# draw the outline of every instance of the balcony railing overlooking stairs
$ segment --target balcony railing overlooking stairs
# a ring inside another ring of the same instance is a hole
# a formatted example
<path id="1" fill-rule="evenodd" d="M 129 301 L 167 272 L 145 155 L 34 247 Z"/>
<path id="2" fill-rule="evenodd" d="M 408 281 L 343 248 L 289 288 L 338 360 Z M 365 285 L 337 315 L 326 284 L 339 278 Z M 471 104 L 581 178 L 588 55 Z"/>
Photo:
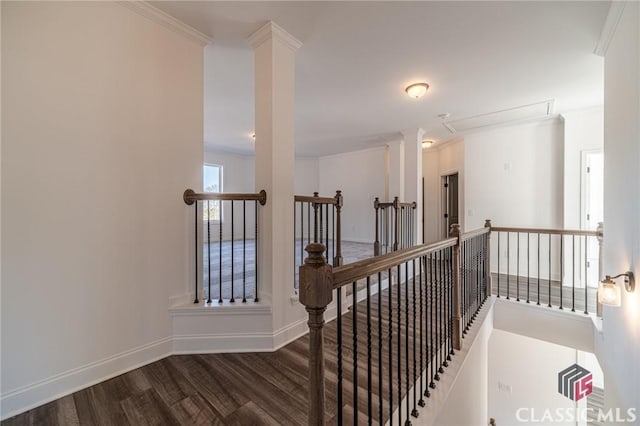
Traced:
<path id="1" fill-rule="evenodd" d="M 395 197 L 393 202 L 382 202 L 376 197 L 374 201 L 375 219 L 375 231 L 374 256 L 384 254 L 413 246 L 416 243 L 414 233 L 416 226 L 416 202 L 400 202 L 399 198 Z"/>
<path id="2" fill-rule="evenodd" d="M 463 338 L 489 294 L 490 283 L 489 264 L 489 227 L 467 234 L 461 234 L 459 227 L 455 225 L 450 238 L 434 243 L 407 248 L 332 269 L 323 255 L 325 246 L 311 243 L 306 249 L 309 255 L 300 269 L 300 301 L 306 308 L 309 318 L 309 425 L 323 425 L 327 422 L 358 424 L 360 420 L 393 424 L 411 424 L 410 418 L 419 416 L 418 406 L 424 406 L 456 350 L 461 349 Z M 325 325 L 324 314 L 336 295 L 337 320 Z M 365 283 L 364 292 L 358 292 L 358 283 Z M 343 300 L 350 286 L 350 301 Z M 326 393 L 325 383 L 331 387 Z"/>
<path id="3" fill-rule="evenodd" d="M 194 303 L 199 303 L 199 297 L 203 298 L 207 304 L 229 302 L 234 303 L 238 297 L 244 304 L 249 300 L 258 301 L 258 248 L 259 228 L 258 223 L 259 205 L 265 205 L 267 200 L 266 192 L 263 190 L 258 193 L 197 193 L 188 188 L 183 195 L 185 204 L 194 206 L 195 266 Z M 202 243 L 203 266 L 201 275 L 198 258 L 199 248 Z M 198 238 L 201 231 L 203 238 Z"/>
<path id="4" fill-rule="evenodd" d="M 568 309 L 586 314 L 597 312 L 597 287 L 601 277 L 601 250 L 603 234 L 603 227 L 600 223 L 596 230 L 572 230 L 502 227 L 491 227 L 493 235 L 492 245 L 497 249 L 492 253 L 491 264 L 494 272 L 493 291 L 496 296 L 561 309 Z"/>

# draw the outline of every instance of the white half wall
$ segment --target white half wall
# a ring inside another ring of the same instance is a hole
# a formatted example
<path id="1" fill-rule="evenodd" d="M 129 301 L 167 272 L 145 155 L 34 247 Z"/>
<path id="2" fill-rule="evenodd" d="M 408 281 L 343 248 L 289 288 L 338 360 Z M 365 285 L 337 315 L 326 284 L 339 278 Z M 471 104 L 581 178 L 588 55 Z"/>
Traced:
<path id="1" fill-rule="evenodd" d="M 170 298 L 185 294 L 193 278 L 191 235 L 193 218 L 180 197 L 187 187 L 200 188 L 202 176 L 203 88 L 203 59 L 202 46 L 116 3 L 106 2 L 2 2 L 2 12 L 2 265 L 2 418 L 167 355 L 171 350 Z"/>
<path id="2" fill-rule="evenodd" d="M 373 203 L 375 197 L 383 198 L 385 187 L 385 147 L 375 148 L 319 158 L 319 177 L 321 194 L 334 194 L 336 189 L 343 190 L 344 204 L 342 211 L 342 240 L 373 243 L 375 236 L 375 217 Z"/>
<path id="3" fill-rule="evenodd" d="M 577 362 L 577 351 L 571 348 L 550 343 L 500 330 L 494 329 L 489 340 L 488 369 L 488 416 L 495 418 L 498 425 L 539 424 L 549 424 L 549 418 L 541 422 L 546 409 L 551 411 L 553 418 L 553 424 L 575 426 L 576 422 L 567 421 L 563 422 L 557 421 L 556 409 L 576 409 L 576 403 L 558 392 L 557 373 Z"/>

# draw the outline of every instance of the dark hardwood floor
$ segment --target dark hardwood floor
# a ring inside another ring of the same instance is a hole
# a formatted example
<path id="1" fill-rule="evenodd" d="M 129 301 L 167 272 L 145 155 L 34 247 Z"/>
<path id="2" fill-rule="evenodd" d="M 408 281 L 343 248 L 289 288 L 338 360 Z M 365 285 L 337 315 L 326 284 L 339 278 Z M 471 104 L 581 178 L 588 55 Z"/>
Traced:
<path id="1" fill-rule="evenodd" d="M 2 422 L 2 426 L 31 425 L 301 425 L 307 424 L 308 400 L 308 337 L 304 336 L 272 353 L 250 353 L 183 355 L 171 356 L 26 412 Z M 389 418 L 390 399 L 395 410 L 406 393 L 408 376 L 410 384 L 427 367 L 426 374 L 433 374 L 446 356 L 445 338 L 447 332 L 428 327 L 438 314 L 441 322 L 445 312 L 440 309 L 429 310 L 435 300 L 444 296 L 443 287 L 438 285 L 423 287 L 422 299 L 417 286 L 415 300 L 411 284 L 407 293 L 403 284 L 399 295 L 397 285 L 383 291 L 379 308 L 377 294 L 371 298 L 369 318 L 366 301 L 358 302 L 357 321 L 353 323 L 353 308 L 343 315 L 343 375 L 344 381 L 343 424 L 353 424 L 354 389 L 353 343 L 357 341 L 358 423 L 366 423 L 370 405 L 374 422 L 378 424 L 380 400 L 384 406 L 383 423 Z M 337 338 L 336 321 L 330 321 L 325 328 L 326 380 L 327 391 L 326 414 L 329 424 L 337 424 Z M 427 360 L 437 353 L 439 358 L 429 370 Z M 418 317 L 416 328 L 413 323 L 413 300 Z M 371 401 L 367 393 L 369 380 L 371 384 Z M 371 348 L 371 359 L 366 356 L 367 346 Z M 353 337 L 354 323 L 358 332 L 355 341 Z M 390 372 L 389 357 L 393 359 L 393 367 Z M 403 324 L 398 334 L 398 318 Z M 393 331 L 391 341 L 389 337 L 390 326 Z M 420 313 L 421 300 L 423 304 L 422 317 Z M 378 357 L 378 350 L 382 350 L 382 358 Z M 410 408 L 416 405 L 412 398 Z M 377 333 L 381 325 L 383 334 Z"/>

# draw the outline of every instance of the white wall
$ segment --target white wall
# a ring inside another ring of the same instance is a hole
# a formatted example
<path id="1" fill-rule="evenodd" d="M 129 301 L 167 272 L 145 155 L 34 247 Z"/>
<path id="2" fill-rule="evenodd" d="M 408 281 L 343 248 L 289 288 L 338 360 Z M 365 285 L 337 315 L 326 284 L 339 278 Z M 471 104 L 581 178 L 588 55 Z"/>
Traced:
<path id="1" fill-rule="evenodd" d="M 2 2 L 2 230 L 2 417 L 164 355 L 170 351 L 171 324 L 168 309 L 171 297 L 185 294 L 193 281 L 191 236 L 193 212 L 180 201 L 185 187 L 201 188 L 202 142 L 203 63 L 201 46 L 113 2 L 48 3 Z"/>
<path id="2" fill-rule="evenodd" d="M 488 368 L 488 416 L 496 419 L 497 425 L 510 425 L 525 424 L 516 417 L 518 408 L 533 408 L 534 418 L 541 419 L 546 409 L 555 414 L 555 409 L 576 408 L 576 403 L 557 392 L 557 373 L 577 362 L 577 351 L 570 348 L 494 329 L 489 341 Z M 522 418 L 531 418 L 531 410 L 521 411 Z M 575 425 L 575 422 L 555 422 L 552 424 Z"/>
<path id="3" fill-rule="evenodd" d="M 604 273 L 613 275 L 628 270 L 634 271 L 636 277 L 640 276 L 640 176 L 638 169 L 640 158 L 640 4 L 633 2 L 614 5 L 614 9 L 625 7 L 605 56 L 605 88 L 604 155 L 605 163 L 604 186 L 605 205 L 604 216 L 605 229 L 603 254 L 604 258 Z M 638 407 L 640 398 L 640 288 L 633 293 L 622 290 L 622 306 L 618 308 L 604 307 L 602 324 L 605 333 L 598 340 L 597 354 L 605 375 L 605 402 L 608 407 Z"/>
<path id="4" fill-rule="evenodd" d="M 313 195 L 313 193 L 320 190 L 319 177 L 319 162 L 318 158 L 296 158 L 295 163 L 295 179 L 294 186 L 296 195 Z M 335 190 L 340 188 L 336 188 L 332 191 L 319 194 L 322 196 L 331 196 L 335 195 Z"/>
<path id="5" fill-rule="evenodd" d="M 370 149 L 319 158 L 319 177 L 321 194 L 333 194 L 337 188 L 343 191 L 344 201 L 342 220 L 342 236 L 345 241 L 373 242 L 375 238 L 375 217 L 373 203 L 375 197 L 383 198 L 385 187 L 385 147 Z"/>
<path id="6" fill-rule="evenodd" d="M 460 224 L 463 230 L 465 229 L 465 219 L 464 215 L 465 197 L 465 143 L 462 139 L 445 144 L 438 148 L 423 149 L 423 170 L 422 175 L 425 179 L 425 189 L 424 193 L 425 205 L 425 242 L 429 242 L 442 239 L 444 231 L 444 224 L 442 214 L 443 209 L 442 202 L 442 183 L 441 178 L 451 174 L 458 173 L 459 177 L 458 182 Z"/>
<path id="7" fill-rule="evenodd" d="M 466 228 L 472 230 L 483 226 L 485 219 L 491 219 L 494 226 L 541 227 L 557 228 L 562 226 L 562 190 L 563 138 L 562 123 L 558 120 L 546 120 L 544 121 L 494 129 L 468 135 L 465 139 L 465 178 Z"/>
<path id="8" fill-rule="evenodd" d="M 564 159 L 563 228 L 568 229 L 581 229 L 581 213 L 582 209 L 581 202 L 582 180 L 582 153 L 588 151 L 601 150 L 603 146 L 603 128 L 604 112 L 602 107 L 598 107 L 581 110 L 570 111 L 562 114 L 564 121 Z"/>

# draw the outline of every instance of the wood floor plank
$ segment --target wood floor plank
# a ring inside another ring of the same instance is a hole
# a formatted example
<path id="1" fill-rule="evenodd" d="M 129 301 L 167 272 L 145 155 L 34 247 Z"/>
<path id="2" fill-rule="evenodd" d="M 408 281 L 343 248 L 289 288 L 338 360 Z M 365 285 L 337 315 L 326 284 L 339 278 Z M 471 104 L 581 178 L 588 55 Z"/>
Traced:
<path id="1" fill-rule="evenodd" d="M 148 389 L 121 401 L 121 405 L 124 412 L 131 424 L 142 426 L 165 426 L 179 425 L 180 423 L 175 417 L 170 409 L 161 399 L 155 389 Z"/>
<path id="2" fill-rule="evenodd" d="M 284 424 L 274 418 L 267 412 L 253 402 L 251 401 L 241 407 L 233 414 L 225 420 L 225 424 L 231 426 L 245 426 L 249 425 L 262 426 L 278 426 Z"/>
<path id="3" fill-rule="evenodd" d="M 207 402 L 203 400 L 201 396 L 196 394 L 184 398 L 174 403 L 171 407 L 172 412 L 181 425 L 187 425 L 200 426 L 211 425 L 216 426 L 225 424 L 218 417 L 211 409 Z"/>

